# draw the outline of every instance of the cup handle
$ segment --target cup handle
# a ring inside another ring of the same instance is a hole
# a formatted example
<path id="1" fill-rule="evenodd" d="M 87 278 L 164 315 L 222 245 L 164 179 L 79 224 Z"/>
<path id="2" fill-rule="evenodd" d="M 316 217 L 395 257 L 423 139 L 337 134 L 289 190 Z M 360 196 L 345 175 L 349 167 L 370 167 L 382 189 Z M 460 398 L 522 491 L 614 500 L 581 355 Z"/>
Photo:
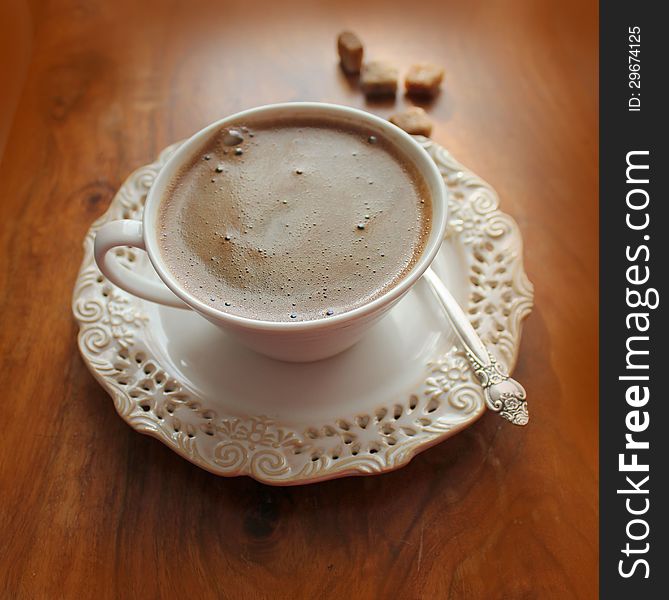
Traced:
<path id="1" fill-rule="evenodd" d="M 149 279 L 121 266 L 109 252 L 114 248 L 120 246 L 130 246 L 146 251 L 143 235 L 143 223 L 136 220 L 117 220 L 106 223 L 97 232 L 94 243 L 94 256 L 99 269 L 107 279 L 120 288 L 142 299 L 171 307 L 186 309 L 190 307 L 179 298 L 161 282 L 156 282 Z"/>

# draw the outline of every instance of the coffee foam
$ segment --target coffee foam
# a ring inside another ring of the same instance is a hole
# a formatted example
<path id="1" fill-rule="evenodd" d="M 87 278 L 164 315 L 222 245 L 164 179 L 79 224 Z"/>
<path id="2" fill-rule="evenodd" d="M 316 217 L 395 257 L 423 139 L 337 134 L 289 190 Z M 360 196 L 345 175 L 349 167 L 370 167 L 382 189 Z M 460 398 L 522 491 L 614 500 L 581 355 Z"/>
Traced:
<path id="1" fill-rule="evenodd" d="M 254 120 L 221 130 L 177 177 L 161 202 L 159 220 L 161 252 L 169 269 L 182 286 L 201 301 L 226 312 L 250 318 L 271 321 L 295 321 L 315 319 L 345 312 L 364 304 L 391 289 L 411 270 L 429 238 L 432 207 L 426 183 L 409 160 L 401 156 L 382 136 L 358 126 L 321 119 L 290 119 L 273 122 Z"/>

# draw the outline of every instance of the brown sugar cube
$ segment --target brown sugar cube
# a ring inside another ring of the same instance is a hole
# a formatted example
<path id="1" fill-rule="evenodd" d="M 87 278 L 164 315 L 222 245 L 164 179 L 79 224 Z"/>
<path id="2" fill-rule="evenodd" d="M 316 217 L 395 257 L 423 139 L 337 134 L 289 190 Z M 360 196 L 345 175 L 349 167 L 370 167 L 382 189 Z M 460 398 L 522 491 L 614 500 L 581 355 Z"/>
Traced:
<path id="1" fill-rule="evenodd" d="M 341 67 L 348 74 L 356 74 L 360 72 L 363 58 L 363 46 L 356 34 L 348 31 L 344 31 L 338 37 L 337 44 Z"/>
<path id="2" fill-rule="evenodd" d="M 411 66 L 405 78 L 405 86 L 407 93 L 412 95 L 431 96 L 436 95 L 442 82 L 444 75 L 444 69 L 436 65 L 428 63 L 419 63 Z"/>
<path id="3" fill-rule="evenodd" d="M 405 111 L 393 115 L 389 118 L 390 122 L 394 124 L 410 134 L 417 135 L 430 136 L 432 131 L 432 123 L 424 110 L 419 107 L 411 107 Z"/>
<path id="4" fill-rule="evenodd" d="M 395 95 L 398 81 L 398 69 L 389 63 L 381 61 L 373 61 L 363 64 L 360 81 L 361 87 L 364 93 L 368 96 L 374 96 Z"/>

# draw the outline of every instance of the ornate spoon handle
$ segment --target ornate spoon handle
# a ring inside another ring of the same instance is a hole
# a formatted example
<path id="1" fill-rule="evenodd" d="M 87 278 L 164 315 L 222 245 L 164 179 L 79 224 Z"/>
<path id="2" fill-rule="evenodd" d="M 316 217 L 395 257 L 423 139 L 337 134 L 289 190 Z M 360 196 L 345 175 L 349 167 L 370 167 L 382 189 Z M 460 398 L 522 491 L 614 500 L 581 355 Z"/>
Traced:
<path id="1" fill-rule="evenodd" d="M 523 426 L 527 424 L 529 420 L 525 389 L 518 382 L 509 377 L 483 343 L 466 316 L 464 312 L 445 285 L 432 269 L 428 268 L 423 276 L 441 303 L 453 328 L 464 347 L 471 365 L 483 388 L 487 406 L 491 410 L 498 413 L 513 424 Z"/>

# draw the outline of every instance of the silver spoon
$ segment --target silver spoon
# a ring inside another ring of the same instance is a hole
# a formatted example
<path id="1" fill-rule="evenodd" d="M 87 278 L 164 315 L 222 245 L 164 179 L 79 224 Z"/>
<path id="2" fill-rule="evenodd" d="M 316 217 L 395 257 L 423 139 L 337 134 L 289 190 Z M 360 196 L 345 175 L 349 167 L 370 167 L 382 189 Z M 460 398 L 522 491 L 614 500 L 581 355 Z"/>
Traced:
<path id="1" fill-rule="evenodd" d="M 423 276 L 442 305 L 453 328 L 464 347 L 475 374 L 481 383 L 488 408 L 514 424 L 521 426 L 527 425 L 529 418 L 525 388 L 506 373 L 486 347 L 472 326 L 464 312 L 440 278 L 436 275 L 432 269 L 428 267 Z"/>

